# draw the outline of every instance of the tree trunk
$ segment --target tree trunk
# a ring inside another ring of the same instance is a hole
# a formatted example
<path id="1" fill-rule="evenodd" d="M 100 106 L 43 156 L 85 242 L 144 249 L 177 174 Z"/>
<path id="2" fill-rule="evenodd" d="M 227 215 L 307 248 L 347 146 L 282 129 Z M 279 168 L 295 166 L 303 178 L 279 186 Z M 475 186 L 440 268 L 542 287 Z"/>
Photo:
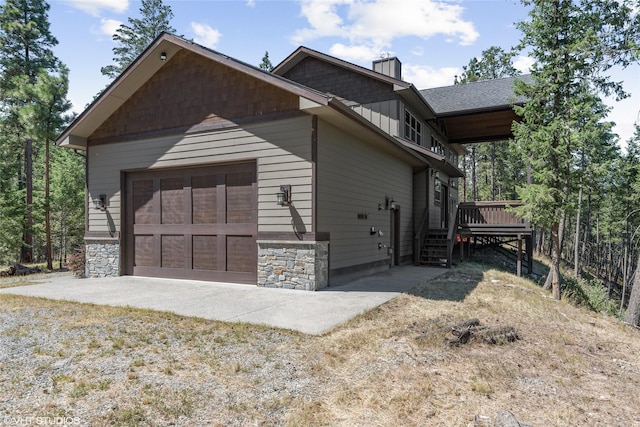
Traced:
<path id="1" fill-rule="evenodd" d="M 558 300 L 561 298 L 560 283 L 560 236 L 562 225 L 558 223 L 552 225 L 551 230 L 552 249 L 551 252 L 551 263 L 550 270 L 545 283 L 544 289 L 551 289 L 553 298 Z"/>
<path id="2" fill-rule="evenodd" d="M 23 244 L 21 250 L 21 263 L 33 263 L 33 224 L 32 209 L 33 199 L 32 195 L 33 187 L 33 172 L 32 159 L 33 155 L 32 140 L 28 138 L 25 142 L 25 174 L 26 196 L 25 200 L 26 210 L 23 227 Z"/>
<path id="3" fill-rule="evenodd" d="M 581 185 L 579 189 L 577 208 L 576 217 L 576 223 L 574 239 L 574 276 L 578 278 L 581 272 L 580 267 L 580 249 L 579 251 L 580 243 L 580 223 L 581 209 L 583 190 Z"/>
<path id="4" fill-rule="evenodd" d="M 49 180 L 50 172 L 50 145 L 47 140 L 45 143 L 46 148 L 45 149 L 45 223 L 46 245 L 46 254 L 47 270 L 53 270 L 52 257 L 51 227 L 50 222 L 50 178 Z"/>
<path id="5" fill-rule="evenodd" d="M 640 327 L 640 257 L 637 265 L 633 281 L 633 286 L 632 288 L 626 315 L 625 320 L 628 323 L 637 327 Z"/>

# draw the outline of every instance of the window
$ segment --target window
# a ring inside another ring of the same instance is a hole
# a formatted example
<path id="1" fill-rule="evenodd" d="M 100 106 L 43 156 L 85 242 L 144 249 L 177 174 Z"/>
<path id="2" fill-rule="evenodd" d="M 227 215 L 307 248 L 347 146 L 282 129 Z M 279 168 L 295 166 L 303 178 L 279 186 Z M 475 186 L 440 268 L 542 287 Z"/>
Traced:
<path id="1" fill-rule="evenodd" d="M 419 120 L 412 114 L 407 110 L 405 110 L 405 138 L 417 144 L 421 143 L 422 126 Z"/>
<path id="2" fill-rule="evenodd" d="M 444 156 L 445 152 L 444 145 L 433 136 L 431 136 L 431 140 L 430 149 L 431 151 Z"/>
<path id="3" fill-rule="evenodd" d="M 441 200 L 441 182 L 439 178 L 436 178 L 434 182 L 434 203 L 436 204 L 440 204 Z"/>

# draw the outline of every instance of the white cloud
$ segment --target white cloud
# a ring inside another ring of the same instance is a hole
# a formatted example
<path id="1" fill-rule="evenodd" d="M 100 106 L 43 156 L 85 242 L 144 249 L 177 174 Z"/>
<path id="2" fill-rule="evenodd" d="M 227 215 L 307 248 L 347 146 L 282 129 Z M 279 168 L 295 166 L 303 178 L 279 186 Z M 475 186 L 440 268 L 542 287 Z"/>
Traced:
<path id="1" fill-rule="evenodd" d="M 464 45 L 472 44 L 479 36 L 472 22 L 463 20 L 462 16 L 464 9 L 459 5 L 431 0 L 375 0 L 371 1 L 349 0 L 303 0 L 300 13 L 308 20 L 309 27 L 297 30 L 292 37 L 292 41 L 297 44 L 303 44 L 307 41 L 323 37 L 338 37 L 348 40 L 355 50 L 359 50 L 366 46 L 371 50 L 382 51 L 389 49 L 394 39 L 413 36 L 425 39 L 438 35 L 446 36 L 448 40 Z"/>
<path id="2" fill-rule="evenodd" d="M 254 7 L 255 5 L 255 0 L 247 0 L 247 3 L 246 3 L 248 7 Z"/>
<path id="3" fill-rule="evenodd" d="M 210 25 L 194 22 L 191 23 L 191 28 L 195 36 L 193 40 L 197 43 L 210 48 L 214 48 L 222 35 L 219 31 L 209 26 Z"/>
<path id="4" fill-rule="evenodd" d="M 374 46 L 358 45 L 347 46 L 341 43 L 337 43 L 329 48 L 330 54 L 344 60 L 355 62 L 364 61 L 370 61 L 374 58 L 378 58 L 384 51 Z"/>
<path id="5" fill-rule="evenodd" d="M 425 89 L 435 87 L 449 86 L 454 84 L 454 79 L 456 75 L 461 75 L 463 71 L 462 69 L 455 67 L 445 67 L 437 69 L 433 67 L 428 66 L 406 65 L 403 65 L 403 80 L 413 83 L 418 89 Z"/>
<path id="6" fill-rule="evenodd" d="M 518 56 L 513 63 L 514 68 L 515 68 L 519 71 L 524 74 L 529 74 L 532 66 L 534 63 L 534 59 L 531 58 L 526 56 Z"/>
<path id="7" fill-rule="evenodd" d="M 111 37 L 113 36 L 122 24 L 122 22 L 117 20 L 110 19 L 106 19 L 102 18 L 100 22 L 99 30 L 101 34 L 110 36 Z"/>
<path id="8" fill-rule="evenodd" d="M 104 9 L 112 12 L 122 13 L 128 10 L 129 6 L 129 0 L 64 0 L 73 7 L 81 10 L 93 16 L 99 16 Z"/>

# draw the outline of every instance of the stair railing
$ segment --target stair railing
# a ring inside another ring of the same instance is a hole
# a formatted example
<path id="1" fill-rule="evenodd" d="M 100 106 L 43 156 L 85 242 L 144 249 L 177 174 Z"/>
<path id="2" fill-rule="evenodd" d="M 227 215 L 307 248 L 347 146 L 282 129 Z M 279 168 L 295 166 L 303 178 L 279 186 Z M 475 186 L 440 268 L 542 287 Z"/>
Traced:
<path id="1" fill-rule="evenodd" d="M 415 265 L 420 264 L 420 259 L 422 248 L 424 241 L 426 232 L 428 227 L 426 226 L 429 216 L 429 208 L 428 205 L 425 209 L 417 231 L 414 237 L 414 261 Z"/>
<path id="2" fill-rule="evenodd" d="M 459 213 L 458 204 L 453 211 L 450 216 L 449 227 L 447 237 L 447 268 L 451 268 L 452 260 L 453 253 L 454 243 L 457 233 L 459 216 L 458 211 Z"/>

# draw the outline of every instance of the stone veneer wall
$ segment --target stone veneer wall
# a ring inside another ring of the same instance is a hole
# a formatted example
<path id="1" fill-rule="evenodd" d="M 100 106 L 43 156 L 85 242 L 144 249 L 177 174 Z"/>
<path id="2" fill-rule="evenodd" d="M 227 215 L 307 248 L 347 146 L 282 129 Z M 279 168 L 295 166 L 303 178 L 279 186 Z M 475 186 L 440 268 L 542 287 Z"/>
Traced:
<path id="1" fill-rule="evenodd" d="M 306 290 L 316 290 L 328 286 L 329 241 L 282 241 L 258 240 L 258 286 Z"/>
<path id="2" fill-rule="evenodd" d="M 85 239 L 85 277 L 91 278 L 106 277 L 112 277 L 119 276 L 120 254 L 120 246 L 118 240 L 102 239 Z"/>

